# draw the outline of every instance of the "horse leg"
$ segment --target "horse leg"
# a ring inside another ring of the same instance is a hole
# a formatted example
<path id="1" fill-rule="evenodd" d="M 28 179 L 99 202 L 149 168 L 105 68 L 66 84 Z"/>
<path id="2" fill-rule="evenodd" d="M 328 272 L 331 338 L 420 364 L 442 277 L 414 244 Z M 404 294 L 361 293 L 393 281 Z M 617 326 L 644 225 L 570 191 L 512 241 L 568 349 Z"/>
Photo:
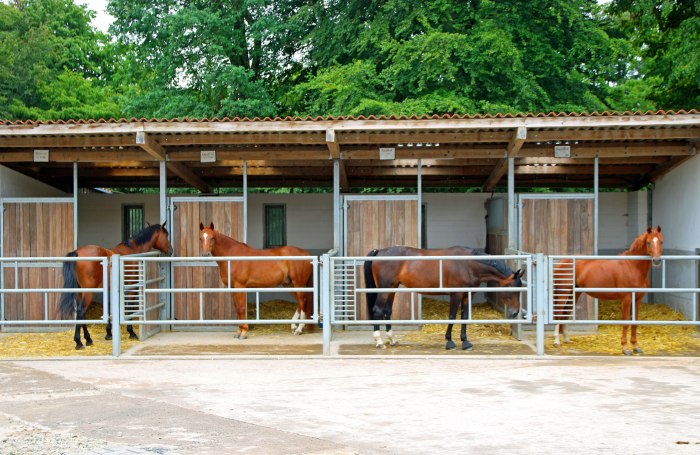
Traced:
<path id="1" fill-rule="evenodd" d="M 629 320 L 631 317 L 631 296 L 629 297 L 625 296 L 621 301 L 622 319 L 625 320 Z M 629 325 L 622 325 L 622 335 L 621 339 L 622 351 L 624 355 L 632 355 L 632 351 L 628 348 L 627 343 L 627 333 Z"/>
<path id="2" fill-rule="evenodd" d="M 459 305 L 459 300 L 455 296 L 451 295 L 450 298 L 450 306 L 449 319 L 454 321 Z M 456 348 L 456 344 L 452 341 L 452 332 L 453 324 L 448 324 L 447 329 L 445 334 L 446 344 L 446 349 L 451 350 Z"/>
<path id="3" fill-rule="evenodd" d="M 393 302 L 395 294 L 388 296 L 387 302 L 385 306 L 384 316 L 384 320 L 390 321 L 392 316 L 393 306 Z M 398 340 L 394 337 L 391 324 L 387 324 L 385 326 L 389 344 L 390 346 L 394 346 L 398 345 Z"/>
<path id="4" fill-rule="evenodd" d="M 93 342 L 88 331 L 88 328 L 86 324 L 80 324 L 76 326 L 76 337 L 73 339 L 76 339 L 76 349 L 82 349 L 83 347 L 80 341 L 80 327 L 82 327 L 87 346 L 92 346 Z M 87 311 L 86 302 L 84 302 L 80 305 L 78 305 L 78 310 L 77 319 L 82 320 L 86 319 L 86 313 Z"/>
<path id="5" fill-rule="evenodd" d="M 560 328 L 564 325 L 562 324 L 557 324 L 555 325 L 554 334 L 554 341 L 553 345 L 557 348 L 561 346 L 559 334 L 560 334 Z"/>
<path id="6" fill-rule="evenodd" d="M 306 308 L 306 296 L 304 292 L 295 292 L 297 303 L 297 309 L 293 317 L 293 320 L 302 319 L 306 319 L 305 306 Z M 291 327 L 293 335 L 301 335 L 305 324 L 301 323 L 297 326 L 294 322 Z"/>
<path id="7" fill-rule="evenodd" d="M 461 327 L 461 332 L 460 336 L 462 343 L 462 349 L 465 350 L 469 350 L 469 351 L 473 350 L 473 344 L 467 340 L 467 324 L 463 323 Z M 461 304 L 462 308 L 461 317 L 465 321 L 468 317 L 468 305 L 463 299 Z"/>
<path id="8" fill-rule="evenodd" d="M 246 319 L 246 293 L 233 293 L 234 306 L 237 314 L 237 318 L 240 320 Z M 248 324 L 239 324 L 237 332 L 235 338 L 243 340 L 247 338 L 247 333 L 249 328 Z"/>
<path id="9" fill-rule="evenodd" d="M 372 309 L 372 314 L 368 315 L 371 319 L 379 321 L 384 319 L 384 308 L 386 304 L 387 297 L 386 294 L 378 294 L 376 300 Z M 379 349 L 384 349 L 386 348 L 382 339 L 381 336 L 379 323 L 373 325 L 373 337 L 375 341 L 375 347 Z"/>
<path id="10" fill-rule="evenodd" d="M 631 326 L 631 334 L 630 341 L 632 345 L 633 352 L 637 354 L 643 354 L 643 350 L 638 346 L 637 341 L 637 325 L 635 324 Z M 641 304 L 641 299 L 644 296 L 637 294 L 634 303 L 635 307 L 635 320 L 639 320 L 639 312 Z"/>

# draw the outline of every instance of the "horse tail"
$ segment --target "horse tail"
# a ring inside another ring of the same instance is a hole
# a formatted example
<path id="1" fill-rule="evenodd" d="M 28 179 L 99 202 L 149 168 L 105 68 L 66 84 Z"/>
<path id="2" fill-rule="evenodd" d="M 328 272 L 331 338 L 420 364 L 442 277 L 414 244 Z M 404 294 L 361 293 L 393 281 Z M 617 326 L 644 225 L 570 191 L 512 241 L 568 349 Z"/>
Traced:
<path id="1" fill-rule="evenodd" d="M 364 264 L 364 270 L 365 284 L 366 288 L 370 289 L 377 288 L 372 271 L 372 261 L 366 260 Z M 370 318 L 372 318 L 374 306 L 377 298 L 377 294 L 372 292 L 366 293 L 368 314 Z M 366 256 L 377 256 L 379 250 L 373 248 Z"/>
<path id="2" fill-rule="evenodd" d="M 59 313 L 63 319 L 70 319 L 77 306 L 77 297 L 75 293 L 69 292 L 63 292 L 59 300 Z M 65 261 L 63 264 L 63 270 L 64 288 L 80 288 L 77 277 L 75 261 Z M 67 257 L 78 257 L 77 251 L 73 251 L 67 254 Z"/>

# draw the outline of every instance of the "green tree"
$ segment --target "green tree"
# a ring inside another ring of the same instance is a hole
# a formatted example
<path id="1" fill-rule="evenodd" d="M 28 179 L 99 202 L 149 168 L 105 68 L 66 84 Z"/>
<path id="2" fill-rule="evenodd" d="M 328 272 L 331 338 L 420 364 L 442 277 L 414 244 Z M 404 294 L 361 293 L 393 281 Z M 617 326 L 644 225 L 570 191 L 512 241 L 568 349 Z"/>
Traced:
<path id="1" fill-rule="evenodd" d="M 647 82 L 642 88 L 648 98 L 656 102 L 660 108 L 669 109 L 696 108 L 700 107 L 700 0 L 614 0 L 610 5 L 610 15 L 617 18 L 620 29 L 626 33 L 640 57 L 639 78 Z M 636 84 L 631 90 L 640 89 Z"/>
<path id="2" fill-rule="evenodd" d="M 306 82 L 292 88 L 290 95 L 282 100 L 293 113 L 319 115 L 328 105 L 343 106 L 343 113 L 385 114 L 466 112 L 565 111 L 601 110 L 627 103 L 634 106 L 642 102 L 634 96 L 643 96 L 646 92 L 640 88 L 613 97 L 616 87 L 627 80 L 632 53 L 625 37 L 607 34 L 607 23 L 596 1 L 590 0 L 560 0 L 499 2 L 490 0 L 457 1 L 447 0 L 385 0 L 365 2 L 320 2 L 315 9 L 317 26 L 308 36 L 314 47 L 308 50 Z M 352 84 L 375 89 L 363 92 L 369 96 L 344 97 L 341 103 L 332 102 L 327 80 L 333 75 L 353 75 L 357 69 L 358 61 L 362 64 L 362 78 L 358 81 L 342 77 L 347 93 Z"/>
<path id="3" fill-rule="evenodd" d="M 111 29 L 121 46 L 122 57 L 128 64 L 122 65 L 120 79 L 130 84 L 122 99 L 125 112 L 131 116 L 179 117 L 274 116 L 277 110 L 264 82 L 264 78 L 273 76 L 270 61 L 275 59 L 262 44 L 271 39 L 277 24 L 267 3 L 260 0 L 219 1 L 131 0 L 111 0 L 108 11 L 116 18 Z"/>
<path id="4" fill-rule="evenodd" d="M 119 110 L 107 85 L 107 78 L 111 71 L 108 63 L 110 48 L 106 36 L 92 28 L 90 23 L 93 13 L 84 7 L 75 5 L 72 0 L 18 0 L 10 4 L 0 3 L 0 117 L 11 119 L 19 118 L 44 119 L 110 117 L 118 115 Z"/>

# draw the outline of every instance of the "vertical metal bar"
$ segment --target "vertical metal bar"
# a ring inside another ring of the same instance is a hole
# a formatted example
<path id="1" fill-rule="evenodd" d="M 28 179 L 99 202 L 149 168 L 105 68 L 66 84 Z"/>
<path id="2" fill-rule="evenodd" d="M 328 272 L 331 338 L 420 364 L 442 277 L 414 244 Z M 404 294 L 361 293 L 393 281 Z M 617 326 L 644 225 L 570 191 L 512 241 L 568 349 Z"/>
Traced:
<path id="1" fill-rule="evenodd" d="M 545 332 L 545 324 L 547 316 L 545 301 L 545 296 L 551 294 L 544 291 L 548 281 L 548 263 L 546 263 L 543 253 L 536 253 L 535 281 L 536 295 L 535 303 L 536 319 L 536 353 L 539 357 L 544 355 Z"/>
<path id="2" fill-rule="evenodd" d="M 313 284 L 313 312 L 315 321 L 320 321 L 319 314 L 319 289 L 320 285 L 319 280 L 319 261 L 318 257 L 314 256 L 312 260 Z M 308 318 L 311 315 L 307 315 Z"/>
<path id="3" fill-rule="evenodd" d="M 518 249 L 518 245 L 516 245 L 516 234 L 515 205 L 516 204 L 515 197 L 514 158 L 510 157 L 508 159 L 508 245 L 509 249 L 514 250 Z"/>
<path id="4" fill-rule="evenodd" d="M 244 160 L 243 163 L 243 238 L 244 243 L 247 243 L 248 217 L 248 179 L 247 160 Z"/>
<path id="5" fill-rule="evenodd" d="M 424 233 L 422 231 L 423 210 L 422 207 L 422 159 L 418 159 L 418 164 L 417 189 L 417 198 L 418 196 L 417 205 L 417 215 L 418 213 L 417 222 L 418 243 L 417 248 L 422 248 L 423 243 L 422 241 Z M 422 294 L 418 294 L 418 310 L 419 318 L 423 317 L 422 316 Z M 412 319 L 416 319 L 412 315 Z M 412 312 L 413 310 L 413 303 L 412 305 Z"/>
<path id="6" fill-rule="evenodd" d="M 78 163 L 73 161 L 73 224 L 73 248 L 77 250 L 78 244 Z"/>
<path id="7" fill-rule="evenodd" d="M 48 292 L 44 292 L 44 313 L 45 315 L 44 320 L 48 321 L 49 319 L 48 297 Z"/>
<path id="8" fill-rule="evenodd" d="M 255 292 L 256 300 L 256 304 L 255 319 L 258 320 L 260 319 L 260 295 L 259 291 L 257 291 Z"/>
<path id="9" fill-rule="evenodd" d="M 4 203 L 2 199 L 2 195 L 0 193 L 0 258 L 4 258 L 4 211 L 5 213 Z M 0 291 L 0 321 L 5 321 L 5 293 Z M 4 277 L 5 263 L 6 262 L 0 261 L 0 289 L 5 289 Z M 0 324 L 0 331 L 3 331 L 3 326 Z"/>
<path id="10" fill-rule="evenodd" d="M 319 284 L 321 288 L 321 315 L 323 319 L 323 324 L 322 328 L 323 334 L 323 356 L 330 356 L 331 329 L 332 327 L 331 302 L 330 303 L 333 284 L 332 283 L 332 266 L 330 256 L 327 254 L 322 254 L 321 271 L 322 278 Z"/>
<path id="11" fill-rule="evenodd" d="M 231 260 L 228 260 L 227 263 L 227 269 L 228 275 L 227 286 L 230 290 L 231 286 Z"/>
<path id="12" fill-rule="evenodd" d="M 439 288 L 442 288 L 443 286 L 443 261 L 441 258 L 439 261 Z"/>
<path id="13" fill-rule="evenodd" d="M 662 259 L 662 279 L 661 288 L 666 288 L 666 260 L 664 259 Z"/>
<path id="14" fill-rule="evenodd" d="M 110 267 L 103 267 L 110 270 L 110 280 L 111 286 L 110 288 L 109 299 L 112 316 L 113 333 L 112 342 L 112 354 L 115 358 L 121 354 L 121 323 L 122 319 L 121 315 L 123 308 L 122 296 L 124 295 L 123 290 L 124 283 L 120 272 L 121 258 L 120 254 L 113 254 L 109 260 Z M 106 287 L 106 281 L 102 285 Z"/>
<path id="15" fill-rule="evenodd" d="M 334 225 L 333 236 L 333 247 L 341 256 L 344 255 L 344 251 L 341 245 L 341 226 L 340 213 L 341 209 L 340 202 L 340 163 L 337 159 L 333 161 L 333 221 Z"/>
<path id="16" fill-rule="evenodd" d="M 203 309 L 203 292 L 199 292 L 199 320 L 204 320 Z"/>
<path id="17" fill-rule="evenodd" d="M 598 256 L 599 232 L 598 234 L 599 214 L 599 158 L 597 155 L 594 159 L 594 254 Z"/>
<path id="18" fill-rule="evenodd" d="M 634 290 L 632 293 L 631 313 L 631 319 L 632 321 L 636 320 L 636 315 L 635 306 L 636 308 L 635 301 L 636 293 Z"/>

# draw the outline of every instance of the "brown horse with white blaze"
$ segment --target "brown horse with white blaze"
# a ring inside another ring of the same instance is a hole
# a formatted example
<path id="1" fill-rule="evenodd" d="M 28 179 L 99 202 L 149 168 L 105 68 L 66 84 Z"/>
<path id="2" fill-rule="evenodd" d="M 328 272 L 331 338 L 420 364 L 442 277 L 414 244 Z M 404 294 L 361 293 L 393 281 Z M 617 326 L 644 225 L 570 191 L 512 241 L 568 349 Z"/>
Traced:
<path id="1" fill-rule="evenodd" d="M 650 286 L 649 270 L 652 265 L 659 266 L 663 248 L 663 236 L 659 225 L 655 230 L 650 227 L 633 241 L 629 249 L 621 253 L 620 256 L 648 256 L 649 260 L 619 259 L 566 259 L 558 262 L 554 267 L 554 274 L 564 277 L 570 269 L 575 268 L 575 287 L 580 288 L 646 288 Z M 573 307 L 582 293 L 598 299 L 621 301 L 622 320 L 631 320 L 632 292 L 627 291 L 613 292 L 577 291 L 574 297 L 572 279 L 560 279 L 554 286 L 554 295 L 563 296 L 557 303 L 564 306 L 570 305 L 573 297 Z M 630 340 L 633 350 L 628 349 L 627 337 L 628 325 L 623 325 L 621 340 L 622 350 L 625 355 L 630 355 L 634 352 L 640 354 L 644 352 L 637 344 L 637 325 L 632 325 Z M 570 341 L 565 331 L 565 324 L 556 324 L 554 336 L 554 346 L 560 346 L 559 332 L 560 326 L 565 343 Z M 640 303 L 646 292 L 634 292 L 635 316 L 639 316 Z M 555 311 L 555 319 L 563 318 L 559 312 Z"/>
<path id="2" fill-rule="evenodd" d="M 313 267 L 309 259 L 281 259 L 279 260 L 263 260 L 217 261 L 220 277 L 224 285 L 236 288 L 265 287 L 274 287 L 281 286 L 301 288 L 313 286 Z M 308 251 L 294 246 L 285 246 L 268 249 L 255 249 L 215 230 L 213 222 L 207 228 L 200 222 L 200 244 L 202 252 L 216 257 L 279 256 L 312 256 Z M 297 308 L 293 320 L 304 319 L 313 315 L 313 298 L 303 291 L 292 292 L 297 301 Z M 233 291 L 232 295 L 238 320 L 246 320 L 246 293 Z M 240 324 L 235 338 L 246 339 L 249 328 L 248 324 Z M 297 325 L 292 323 L 291 329 L 294 336 L 302 333 L 305 324 Z M 229 262 L 232 266 L 229 272 Z"/>
<path id="3" fill-rule="evenodd" d="M 105 257 L 109 259 L 114 254 L 128 255 L 147 252 L 153 249 L 159 250 L 165 254 L 171 255 L 173 250 L 168 237 L 168 233 L 164 223 L 148 226 L 127 241 L 116 245 L 112 250 L 96 245 L 84 245 L 67 254 L 68 257 Z M 95 261 L 66 261 L 63 265 L 64 288 L 100 288 L 103 283 L 103 268 L 101 262 Z M 66 292 L 61 295 L 59 302 L 59 312 L 65 318 L 70 318 L 75 311 L 77 319 L 84 319 L 93 297 L 93 292 L 78 293 L 72 292 Z M 81 343 L 80 330 L 82 325 L 87 346 L 94 345 L 85 324 L 76 324 L 74 339 L 76 343 L 76 349 L 81 349 L 85 346 Z M 112 339 L 111 324 L 111 318 L 106 327 L 106 340 Z M 132 339 L 138 338 L 134 332 L 132 326 L 128 324 L 127 329 Z"/>

